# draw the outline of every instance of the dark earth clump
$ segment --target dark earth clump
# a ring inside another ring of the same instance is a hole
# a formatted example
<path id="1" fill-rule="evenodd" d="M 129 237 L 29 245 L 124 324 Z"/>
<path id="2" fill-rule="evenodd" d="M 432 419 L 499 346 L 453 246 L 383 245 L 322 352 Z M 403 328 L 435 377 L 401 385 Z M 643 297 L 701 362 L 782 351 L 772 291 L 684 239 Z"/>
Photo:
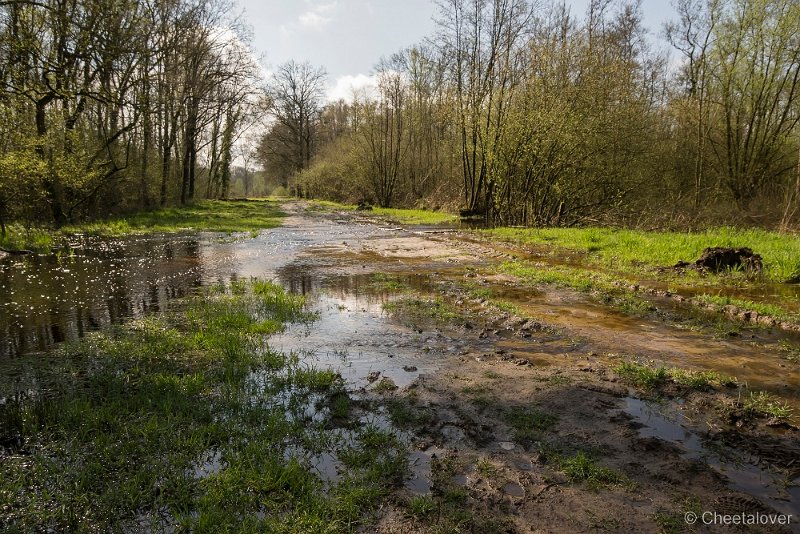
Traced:
<path id="1" fill-rule="evenodd" d="M 743 270 L 749 273 L 759 273 L 763 270 L 762 257 L 756 254 L 749 248 L 708 247 L 704 250 L 699 259 L 692 263 L 680 261 L 673 267 L 677 269 L 692 268 L 705 272 L 717 273 L 725 271 L 736 270 Z"/>

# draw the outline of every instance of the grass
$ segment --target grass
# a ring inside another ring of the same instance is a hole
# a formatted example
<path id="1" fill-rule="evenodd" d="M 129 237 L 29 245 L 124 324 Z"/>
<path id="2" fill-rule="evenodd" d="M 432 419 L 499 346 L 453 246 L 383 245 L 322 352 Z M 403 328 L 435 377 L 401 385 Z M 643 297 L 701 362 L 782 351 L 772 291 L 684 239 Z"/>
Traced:
<path id="1" fill-rule="evenodd" d="M 685 288 L 678 290 L 700 295 L 690 301 L 695 305 L 712 304 L 720 306 L 731 305 L 782 321 L 800 322 L 797 310 L 800 303 L 792 293 L 770 290 L 763 301 L 754 301 L 736 294 L 741 289 L 772 283 L 780 283 L 800 273 L 800 237 L 753 229 L 746 230 L 724 227 L 695 233 L 665 232 L 649 232 L 603 228 L 541 229 L 500 228 L 482 231 L 493 237 L 533 247 L 556 259 L 533 263 L 529 261 L 508 262 L 500 267 L 501 272 L 515 274 L 534 284 L 548 284 L 600 295 L 601 299 L 626 313 L 640 315 L 654 311 L 652 304 L 629 288 L 633 280 L 653 280 Z M 692 261 L 699 257 L 704 248 L 713 246 L 748 247 L 763 256 L 764 272 L 756 278 L 745 272 L 728 272 L 717 275 L 704 275 L 692 270 L 680 273 L 670 269 L 660 271 L 659 267 L 669 267 L 681 260 Z"/>
<path id="2" fill-rule="evenodd" d="M 440 224 L 453 223 L 458 221 L 458 216 L 453 214 L 439 211 L 420 209 L 388 208 L 373 207 L 373 209 L 361 212 L 366 216 L 372 215 L 391 220 L 401 224 L 418 225 L 435 225 Z M 348 204 L 342 204 L 330 201 L 318 200 L 312 200 L 312 208 L 320 210 L 343 210 L 352 211 L 356 210 L 357 206 Z"/>
<path id="3" fill-rule="evenodd" d="M 409 429 L 416 429 L 424 432 L 428 430 L 426 427 L 433 422 L 435 418 L 429 409 L 415 405 L 410 400 L 400 399 L 388 399 L 383 403 L 386 407 L 394 425 L 400 428 Z"/>
<path id="4" fill-rule="evenodd" d="M 682 260 L 691 262 L 698 258 L 706 247 L 748 247 L 763 257 L 764 275 L 767 279 L 780 282 L 800 273 L 800 237 L 757 229 L 739 229 L 731 227 L 719 227 L 700 232 L 653 232 L 593 227 L 589 228 L 558 228 L 536 229 L 501 228 L 483 230 L 487 235 L 527 245 L 544 246 L 558 253 L 569 252 L 581 254 L 583 262 L 624 272 L 637 273 L 663 266 L 671 266 Z"/>
<path id="5" fill-rule="evenodd" d="M 764 303 L 722 295 L 714 295 L 704 294 L 696 297 L 699 302 L 705 304 L 713 304 L 722 307 L 730 305 L 748 311 L 754 311 L 761 315 L 765 315 L 780 321 L 788 321 L 797 322 L 800 317 L 795 313 L 791 313 L 787 311 L 778 304 Z"/>
<path id="6" fill-rule="evenodd" d="M 70 235 L 83 234 L 106 236 L 115 236 L 159 232 L 176 232 L 189 230 L 231 233 L 238 232 L 248 232 L 251 237 L 255 236 L 259 230 L 278 226 L 283 215 L 278 209 L 275 203 L 267 201 L 227 201 L 203 200 L 190 205 L 137 213 L 117 218 L 81 224 L 66 226 L 59 229 L 37 228 L 27 229 L 19 225 L 11 225 L 5 237 L 0 238 L 0 248 L 15 250 L 27 249 L 39 252 L 48 252 L 61 240 Z"/>
<path id="7" fill-rule="evenodd" d="M 668 321 L 688 322 L 700 326 L 709 326 L 708 317 L 702 318 L 696 314 L 686 313 L 681 316 L 673 312 L 658 309 L 644 296 L 628 288 L 629 280 L 620 281 L 615 275 L 568 266 L 554 266 L 541 263 L 530 264 L 526 262 L 513 261 L 501 264 L 497 268 L 499 272 L 513 275 L 532 285 L 546 284 L 590 294 L 596 300 L 628 315 L 645 316 L 657 316 Z M 800 322 L 800 315 L 785 308 L 784 301 L 780 300 L 771 303 L 754 301 L 728 296 L 702 294 L 691 299 L 696 305 L 713 304 L 721 308 L 730 304 L 743 310 L 754 311 L 762 315 L 767 315 L 779 321 Z M 733 325 L 734 318 L 725 319 L 719 328 L 728 329 Z"/>
<path id="8" fill-rule="evenodd" d="M 733 379 L 724 377 L 715 371 L 696 371 L 678 368 L 654 367 L 631 362 L 623 362 L 613 369 L 624 381 L 640 388 L 650 390 L 656 389 L 668 383 L 673 383 L 691 389 L 707 389 L 713 387 L 727 386 L 736 383 Z"/>
<path id="9" fill-rule="evenodd" d="M 372 211 L 373 214 L 393 220 L 402 224 L 417 225 L 436 225 L 441 224 L 454 223 L 458 221 L 458 216 L 448 213 L 437 211 L 414 209 L 385 208 L 375 207 Z"/>
<path id="10" fill-rule="evenodd" d="M 503 413 L 503 418 L 513 431 L 513 439 L 527 449 L 535 441 L 540 438 L 542 432 L 551 429 L 556 423 L 558 419 L 555 415 L 542 412 L 533 408 L 516 406 L 509 409 Z"/>
<path id="11" fill-rule="evenodd" d="M 376 273 L 371 276 L 369 284 L 370 289 L 374 291 L 385 292 L 399 292 L 406 291 L 410 289 L 409 285 L 399 277 L 390 275 L 383 273 Z"/>
<path id="12" fill-rule="evenodd" d="M 313 368 L 296 354 L 274 353 L 267 344 L 268 334 L 280 330 L 287 321 L 311 321 L 315 317 L 304 310 L 304 298 L 289 294 L 269 282 L 254 280 L 210 288 L 205 295 L 181 301 L 182 309 L 117 326 L 62 347 L 51 359 L 28 357 L 3 362 L 0 387 L 6 400 L 0 407 L 0 525 L 3 532 L 164 530 L 197 531 L 339 532 L 355 530 L 369 522 L 369 515 L 403 478 L 407 469 L 407 450 L 392 433 L 368 426 L 336 431 L 349 416 L 351 406 L 338 372 Z M 324 480 L 314 468 L 310 458 L 323 453 L 333 454 L 342 467 L 336 481 Z"/>
<path id="13" fill-rule="evenodd" d="M 791 407 L 784 403 L 774 396 L 763 391 L 751 392 L 747 398 L 738 402 L 747 417 L 768 417 L 783 420 L 789 419 L 792 415 L 793 411 Z"/>
<path id="14" fill-rule="evenodd" d="M 413 296 L 407 296 L 397 300 L 386 303 L 383 309 L 394 315 L 401 316 L 407 325 L 415 329 L 420 325 L 426 322 L 432 322 L 437 325 L 442 326 L 451 325 L 463 318 L 458 309 L 454 307 L 441 298 L 421 298 Z"/>
<path id="15" fill-rule="evenodd" d="M 623 484 L 627 480 L 625 476 L 609 468 L 597 464 L 596 461 L 580 450 L 574 457 L 564 457 L 560 459 L 559 466 L 571 482 L 585 482 L 591 485 L 598 486 L 607 486 Z"/>

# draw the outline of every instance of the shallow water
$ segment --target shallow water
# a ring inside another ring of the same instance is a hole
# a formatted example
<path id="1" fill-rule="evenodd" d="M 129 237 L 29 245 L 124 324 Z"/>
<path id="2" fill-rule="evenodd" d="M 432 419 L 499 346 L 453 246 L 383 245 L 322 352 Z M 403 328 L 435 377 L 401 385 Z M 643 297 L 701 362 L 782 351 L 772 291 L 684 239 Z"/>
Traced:
<path id="1" fill-rule="evenodd" d="M 684 458 L 701 460 L 727 479 L 730 488 L 754 496 L 780 513 L 796 515 L 800 507 L 800 479 L 786 480 L 781 474 L 772 473 L 757 466 L 739 461 L 737 462 L 723 458 L 718 452 L 706 447 L 701 437 L 681 424 L 683 416 L 679 411 L 668 414 L 657 405 L 635 398 L 626 398 L 623 410 L 642 426 L 638 430 L 640 436 L 645 438 L 653 437 L 678 446 Z"/>
<path id="2" fill-rule="evenodd" d="M 259 277 L 280 280 L 279 270 L 294 261 L 302 251 L 344 240 L 361 240 L 388 234 L 388 230 L 371 225 L 351 223 L 323 218 L 289 217 L 282 227 L 263 232 L 256 238 L 211 233 L 134 236 L 121 239 L 103 239 L 95 237 L 75 237 L 64 251 L 51 255 L 8 256 L 0 260 L 0 358 L 41 351 L 61 341 L 74 340 L 93 330 L 152 312 L 165 310 L 171 300 L 194 293 L 201 287 L 242 278 Z M 302 284 L 311 282 L 293 274 L 285 279 L 290 289 L 303 292 Z"/>

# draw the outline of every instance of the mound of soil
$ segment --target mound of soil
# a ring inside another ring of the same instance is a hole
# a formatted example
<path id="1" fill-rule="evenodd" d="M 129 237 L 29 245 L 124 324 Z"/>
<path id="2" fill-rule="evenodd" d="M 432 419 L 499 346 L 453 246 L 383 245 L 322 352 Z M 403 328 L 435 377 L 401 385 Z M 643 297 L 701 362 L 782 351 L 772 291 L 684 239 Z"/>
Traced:
<path id="1" fill-rule="evenodd" d="M 709 247 L 704 250 L 699 259 L 692 263 L 681 261 L 676 264 L 673 268 L 677 269 L 690 268 L 694 268 L 701 271 L 715 273 L 733 270 L 743 270 L 749 273 L 760 273 L 763 268 L 762 257 L 746 247 L 738 248 L 716 247 Z"/>

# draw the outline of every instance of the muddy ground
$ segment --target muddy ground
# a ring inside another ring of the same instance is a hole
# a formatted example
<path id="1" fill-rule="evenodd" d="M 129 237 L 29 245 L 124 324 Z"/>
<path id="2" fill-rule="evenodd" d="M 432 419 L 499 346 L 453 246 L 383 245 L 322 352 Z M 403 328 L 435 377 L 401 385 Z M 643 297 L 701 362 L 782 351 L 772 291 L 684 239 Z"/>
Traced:
<path id="1" fill-rule="evenodd" d="M 296 325 L 269 340 L 272 349 L 300 354 L 309 365 L 335 368 L 345 380 L 350 395 L 374 425 L 397 432 L 410 450 L 409 478 L 366 523 L 366 532 L 585 532 L 602 530 L 624 532 L 800 532 L 800 447 L 795 417 L 773 417 L 745 409 L 752 392 L 762 391 L 790 407 L 800 408 L 800 365 L 794 353 L 788 357 L 781 347 L 800 346 L 798 334 L 776 328 L 731 324 L 657 295 L 648 296 L 653 313 L 631 315 L 587 294 L 546 285 L 530 286 L 497 268 L 503 262 L 526 254 L 452 228 L 403 227 L 354 212 L 326 211 L 306 202 L 286 204 L 288 215 L 282 226 L 244 239 L 161 235 L 103 244 L 112 252 L 97 257 L 78 251 L 68 267 L 20 258 L 7 267 L 5 288 L 29 288 L 23 295 L 8 294 L 2 324 L 7 335 L 0 356 L 45 350 L 54 343 L 82 336 L 86 330 L 169 308 L 169 302 L 203 286 L 250 277 L 269 278 L 306 297 L 319 318 L 311 324 Z M 623 363 L 717 373 L 735 379 L 690 385 L 667 379 L 643 386 L 618 372 Z M 793 514 L 792 524 L 738 527 L 703 524 L 703 512 L 732 516 L 740 514 Z M 341 470 L 333 454 L 314 459 L 319 477 L 336 481 Z M 113 287 L 114 299 L 99 289 Z M 352 424 L 362 424 L 356 409 Z"/>
<path id="2" fill-rule="evenodd" d="M 768 350 L 780 335 L 761 328 L 731 338 L 700 327 L 689 329 L 677 322 L 625 315 L 572 291 L 545 287 L 532 288 L 493 270 L 496 264 L 509 258 L 508 246 L 497 247 L 456 231 L 382 226 L 383 232 L 358 240 L 329 241 L 303 250 L 282 272 L 316 299 L 322 318 L 313 332 L 290 332 L 275 342 L 284 349 L 313 351 L 317 360 L 341 368 L 359 399 L 385 406 L 393 425 L 403 432 L 412 450 L 412 477 L 377 516 L 372 532 L 498 531 L 505 532 L 584 532 L 602 530 L 629 532 L 729 531 L 797 532 L 800 509 L 800 448 L 793 422 L 740 417 L 736 410 L 743 380 L 786 395 L 791 402 L 797 389 L 797 367 Z M 653 390 L 635 388 L 621 379 L 613 368 L 628 359 L 698 370 L 715 370 L 738 378 L 741 384 L 694 389 L 673 384 Z M 723 527 L 703 525 L 702 512 L 725 514 L 794 514 L 794 522 L 788 526 Z M 326 219 L 337 224 L 377 224 L 350 213 L 319 213 L 297 203 L 287 225 L 299 227 Z M 696 524 L 687 524 L 686 513 L 702 517 Z"/>

